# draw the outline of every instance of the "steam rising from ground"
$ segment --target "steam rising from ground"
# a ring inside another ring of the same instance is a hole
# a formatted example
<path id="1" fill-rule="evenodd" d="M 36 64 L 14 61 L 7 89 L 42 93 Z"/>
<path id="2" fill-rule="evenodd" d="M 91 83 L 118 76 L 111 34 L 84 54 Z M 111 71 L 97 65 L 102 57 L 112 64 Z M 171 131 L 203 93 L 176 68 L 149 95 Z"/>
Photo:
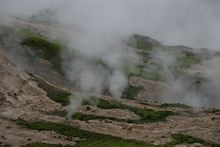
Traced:
<path id="1" fill-rule="evenodd" d="M 70 97 L 70 105 L 67 106 L 67 111 L 68 113 L 66 117 L 68 118 L 66 119 L 71 119 L 72 116 L 77 110 L 81 104 L 83 100 L 81 95 L 76 93 L 77 94 L 75 94 Z"/>
<path id="2" fill-rule="evenodd" d="M 9 23 L 11 16 L 20 17 L 28 17 L 41 11 L 47 8 L 58 10 L 56 20 L 61 28 L 67 29 L 66 36 L 69 48 L 74 50 L 69 50 L 70 54 L 80 54 L 80 57 L 73 56 L 73 57 L 64 54 L 63 58 L 67 60 L 64 64 L 64 69 L 67 76 L 72 82 L 77 83 L 82 90 L 88 93 L 99 94 L 108 87 L 111 94 L 116 97 L 120 97 L 124 89 L 127 85 L 127 76 L 124 70 L 125 66 L 131 67 L 138 62 L 138 58 L 134 52 L 124 43 L 129 39 L 128 37 L 135 33 L 150 36 L 162 41 L 166 44 L 173 45 L 177 45 L 182 44 L 194 47 L 203 47 L 219 49 L 220 45 L 220 28 L 219 30 L 220 22 L 220 1 L 216 0 L 185 0 L 183 1 L 173 0 L 96 0 L 44 0 L 1 0 L 0 5 L 0 23 Z M 164 72 L 170 75 L 168 66 L 175 62 L 175 57 L 165 54 L 161 54 L 156 57 L 165 61 Z M 74 101 L 70 106 L 73 107 L 79 103 Z M 99 64 L 94 64 L 101 61 L 105 63 Z M 111 70 L 105 68 L 106 64 Z M 180 82 L 181 87 L 183 87 L 183 82 Z M 179 82 L 174 83 L 178 85 Z M 172 76 L 170 80 L 172 81 Z"/>
<path id="3" fill-rule="evenodd" d="M 173 51 L 169 52 L 161 50 L 153 53 L 152 58 L 158 61 L 162 64 L 162 71 L 166 76 L 166 84 L 167 84 L 169 88 L 166 92 L 168 93 L 168 97 L 164 97 L 157 99 L 162 103 L 181 103 L 197 107 L 210 107 L 219 108 L 220 100 L 219 96 L 220 94 L 219 88 L 220 82 L 219 78 L 220 76 L 220 72 L 219 74 L 220 69 L 216 66 L 220 63 L 220 61 L 219 57 L 212 57 L 208 60 L 201 61 L 203 62 L 202 63 L 193 67 L 193 72 L 188 75 L 176 76 L 172 68 L 176 65 L 177 61 L 177 56 Z M 185 72 L 191 72 L 186 70 Z"/>

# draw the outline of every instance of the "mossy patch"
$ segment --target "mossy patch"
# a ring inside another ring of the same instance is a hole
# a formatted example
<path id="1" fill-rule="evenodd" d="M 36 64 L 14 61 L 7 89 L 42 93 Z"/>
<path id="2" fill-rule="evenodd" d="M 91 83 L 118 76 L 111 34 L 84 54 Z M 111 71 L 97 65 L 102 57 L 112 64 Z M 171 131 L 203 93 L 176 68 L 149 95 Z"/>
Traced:
<path id="1" fill-rule="evenodd" d="M 137 98 L 137 97 L 139 93 L 143 88 L 144 87 L 140 87 L 128 86 L 123 93 L 122 97 L 125 98 L 129 99 L 133 99 Z"/>
<path id="2" fill-rule="evenodd" d="M 173 140 L 169 143 L 163 144 L 164 145 L 159 145 L 147 144 L 147 143 L 135 140 L 127 140 L 119 137 L 115 137 L 108 135 L 97 133 L 91 132 L 78 128 L 68 125 L 58 123 L 46 122 L 27 122 L 23 120 L 19 119 L 18 121 L 17 119 L 17 124 L 22 126 L 26 128 L 41 131 L 53 131 L 59 134 L 61 134 L 65 136 L 70 140 L 76 137 L 81 139 L 77 140 L 75 145 L 67 145 L 64 147 L 72 147 L 70 146 L 79 147 L 104 147 L 102 146 L 111 147 L 163 147 L 172 147 L 176 145 L 185 144 L 190 144 L 199 143 L 206 146 L 219 147 L 220 145 L 209 142 L 199 138 L 188 135 L 182 134 L 181 133 L 173 134 L 171 136 Z M 34 146 L 51 147 L 58 147 L 61 145 L 57 144 L 49 144 L 41 143 L 37 142 L 39 143 L 33 143 L 22 146 L 25 147 Z"/>
<path id="3" fill-rule="evenodd" d="M 21 43 L 21 45 L 28 46 L 35 54 L 37 56 L 41 58 L 49 61 L 54 69 L 59 72 L 62 73 L 63 73 L 62 68 L 62 63 L 63 61 L 60 55 L 60 52 L 64 50 L 66 48 L 57 41 L 52 40 L 47 37 L 40 34 L 35 33 L 26 30 L 21 33 L 24 37 L 24 39 Z"/>
<path id="4" fill-rule="evenodd" d="M 152 51 L 154 47 L 160 46 L 161 44 L 161 43 L 146 36 L 139 35 L 136 35 L 132 36 L 132 37 L 129 43 L 130 45 L 138 49 L 146 51 Z"/>
<path id="5" fill-rule="evenodd" d="M 207 142 L 201 139 L 194 137 L 193 137 L 189 135 L 182 134 L 178 133 L 180 134 L 173 134 L 172 137 L 174 140 L 172 143 L 173 144 L 184 144 L 182 143 L 188 144 L 199 143 L 203 144 L 207 144 Z"/>
<path id="6" fill-rule="evenodd" d="M 174 73 L 179 71 L 180 72 L 184 69 L 190 68 L 192 65 L 199 64 L 201 61 L 202 60 L 199 55 L 192 53 L 194 52 L 188 51 L 184 51 L 178 56 L 177 57 L 177 63 L 174 65 L 173 70 L 174 68 Z"/>
<path id="7" fill-rule="evenodd" d="M 162 75 L 161 73 L 153 71 L 142 71 L 139 76 L 147 80 L 161 81 L 165 81 L 165 79 Z"/>
<path id="8" fill-rule="evenodd" d="M 91 114 L 79 113 L 75 113 L 72 117 L 72 119 L 75 119 L 83 121 L 96 120 L 108 120 L 120 122 L 132 123 L 133 122 L 138 122 L 139 120 L 123 119 L 121 119 L 113 117 L 99 116 Z"/>
<path id="9" fill-rule="evenodd" d="M 140 66 L 136 65 L 136 66 L 132 68 L 129 72 L 131 73 L 127 74 L 131 77 L 132 76 L 137 76 L 141 77 L 146 80 L 161 81 L 165 81 L 165 77 L 163 76 L 161 71 L 159 70 L 151 69 L 151 67 L 145 66 L 147 67 L 143 66 Z M 159 64 L 158 67 L 159 69 Z"/>
<path id="10" fill-rule="evenodd" d="M 118 137 L 113 137 L 113 136 L 96 133 L 90 132 L 82 129 L 67 125 L 63 124 L 47 122 L 27 122 L 22 120 L 18 120 L 17 123 L 17 124 L 29 129 L 32 129 L 40 131 L 53 131 L 59 134 L 61 134 L 70 138 L 73 137 L 78 137 L 81 139 L 79 140 L 78 140 L 74 146 L 76 147 L 80 146 L 81 147 L 104 147 L 102 146 L 109 147 L 144 147 L 149 145 L 145 143 L 140 141 L 132 140 L 128 140 Z"/>
<path id="11" fill-rule="evenodd" d="M 101 109 L 122 109 L 129 110 L 133 112 L 141 117 L 141 123 L 146 122 L 152 122 L 164 120 L 167 116 L 174 115 L 174 113 L 170 111 L 156 111 L 149 109 L 142 109 L 135 107 L 129 106 L 121 103 L 117 101 L 108 101 L 103 99 L 95 98 L 97 97 L 92 97 L 88 100 L 85 100 L 83 101 L 83 105 L 92 105 L 96 106 Z M 71 93 L 61 90 L 47 83 L 43 80 L 39 78 L 35 77 L 34 76 L 34 80 L 37 82 L 38 86 L 47 92 L 47 96 L 56 102 L 60 103 L 64 106 L 68 105 L 69 103 L 69 98 L 71 94 Z"/>
<path id="12" fill-rule="evenodd" d="M 212 113 L 220 113 L 220 109 L 210 108 L 208 111 Z"/>
<path id="13" fill-rule="evenodd" d="M 183 134 L 179 133 L 175 133 L 177 134 L 172 134 L 173 141 L 164 145 L 166 147 L 170 147 L 181 144 L 190 144 L 199 143 L 206 146 L 216 147 L 220 146 L 220 144 L 215 144 L 204 140 L 199 138 L 188 135 Z"/>
<path id="14" fill-rule="evenodd" d="M 163 121 L 167 118 L 166 117 L 176 114 L 174 112 L 168 111 L 157 111 L 150 109 L 141 109 L 133 107 L 132 109 L 132 106 L 129 110 L 140 116 L 142 121 L 145 122 L 152 122 Z"/>
<path id="15" fill-rule="evenodd" d="M 22 147 L 74 147 L 74 145 L 70 145 L 56 144 L 52 144 L 39 142 L 35 142 L 35 143 L 26 144 L 21 146 Z"/>
<path id="16" fill-rule="evenodd" d="M 13 145 L 9 144 L 0 144 L 1 147 L 11 147 Z"/>
<path id="17" fill-rule="evenodd" d="M 97 108 L 106 109 L 124 109 L 128 108 L 128 106 L 121 103 L 113 100 L 111 101 L 106 100 L 95 97 L 91 97 L 89 100 L 84 100 L 83 105 L 91 105 L 99 107 Z M 92 102 L 97 102 L 93 104 L 92 103 Z"/>
<path id="18" fill-rule="evenodd" d="M 165 108 L 174 107 L 188 109 L 186 108 L 190 108 L 190 106 L 183 104 L 179 103 L 171 104 L 165 103 L 160 105 L 162 106 L 160 107 Z"/>
<path id="19" fill-rule="evenodd" d="M 179 133 L 175 133 L 177 134 L 172 134 L 171 137 L 172 137 L 172 141 L 168 143 L 161 145 L 156 146 L 159 147 L 173 147 L 177 145 L 190 145 L 196 143 L 202 144 L 202 145 L 206 146 L 215 147 L 219 147 L 220 145 L 220 144 L 217 144 L 209 142 L 199 138 L 188 135 L 183 134 Z"/>
<path id="20" fill-rule="evenodd" d="M 175 114 L 174 112 L 170 111 L 157 111 L 150 109 L 144 109 L 136 107 L 130 106 L 120 103 L 116 101 L 108 101 L 103 99 L 99 99 L 99 101 L 96 106 L 99 108 L 104 109 L 121 109 L 128 110 L 135 113 L 136 114 L 140 116 L 140 120 L 130 120 L 127 122 L 136 123 L 154 122 L 160 121 L 164 121 L 166 118 L 167 117 Z M 86 104 L 88 104 L 87 102 Z"/>
<path id="21" fill-rule="evenodd" d="M 37 52 L 40 57 L 50 60 L 52 58 L 56 57 L 62 49 L 63 48 L 62 45 L 57 42 L 53 41 L 51 41 L 46 37 L 42 35 L 34 33 L 27 31 L 24 34 L 25 37 L 23 41 L 22 40 L 22 45 L 25 45 L 31 47 L 31 48 L 39 50 L 39 52 Z"/>

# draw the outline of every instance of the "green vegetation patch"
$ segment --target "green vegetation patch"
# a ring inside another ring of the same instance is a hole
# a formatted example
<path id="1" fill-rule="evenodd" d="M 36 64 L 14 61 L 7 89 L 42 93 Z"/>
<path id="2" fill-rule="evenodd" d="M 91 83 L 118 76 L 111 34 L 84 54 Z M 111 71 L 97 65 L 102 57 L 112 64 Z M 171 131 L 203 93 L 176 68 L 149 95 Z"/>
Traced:
<path id="1" fill-rule="evenodd" d="M 0 144 L 1 147 L 11 147 L 13 145 L 9 144 Z"/>
<path id="2" fill-rule="evenodd" d="M 175 133 L 177 134 L 172 134 L 172 136 L 171 136 L 173 140 L 169 143 L 168 143 L 161 145 L 156 146 L 159 147 L 173 147 L 177 145 L 187 144 L 191 144 L 198 143 L 206 146 L 215 147 L 219 147 L 220 145 L 220 144 L 214 144 L 212 143 L 199 138 L 188 135 L 183 134 L 179 133 Z"/>
<path id="3" fill-rule="evenodd" d="M 220 109 L 210 108 L 208 111 L 212 113 L 220 113 Z"/>
<path id="4" fill-rule="evenodd" d="M 190 108 L 190 106 L 183 104 L 180 103 L 172 104 L 165 103 L 161 105 L 161 107 L 166 108 L 172 107 L 185 108 L 185 109 Z"/>
<path id="5" fill-rule="evenodd" d="M 165 120 L 165 118 L 171 115 L 174 115 L 174 113 L 170 111 L 157 111 L 149 109 L 142 109 L 135 107 L 129 106 L 116 101 L 108 101 L 103 99 L 95 98 L 97 97 L 92 97 L 88 100 L 84 100 L 83 103 L 83 105 L 91 105 L 96 106 L 101 109 L 124 109 L 129 110 L 140 116 L 142 118 L 139 120 L 118 120 L 118 121 L 134 123 L 154 122 L 159 121 Z M 47 92 L 47 96 L 56 102 L 60 103 L 64 106 L 68 105 L 69 103 L 69 97 L 71 94 L 71 93 L 61 90 L 47 83 L 43 80 L 39 78 L 35 77 L 34 76 L 34 80 L 38 83 L 38 86 Z M 76 115 L 72 117 L 80 118 L 81 120 L 84 119 L 88 120 L 89 119 L 106 119 L 115 120 L 114 118 L 110 118 L 108 117 L 104 118 L 104 117 L 101 118 L 97 116 L 88 116 Z M 63 115 L 63 113 L 59 114 L 62 115 Z"/>
<path id="6" fill-rule="evenodd" d="M 220 145 L 218 144 L 214 144 L 205 140 L 188 135 L 180 134 L 182 133 L 172 134 L 173 141 L 169 143 L 162 145 L 154 145 L 145 143 L 140 141 L 132 140 L 128 140 L 118 137 L 97 133 L 91 132 L 78 128 L 68 125 L 58 123 L 46 122 L 27 122 L 23 120 L 19 119 L 18 118 L 17 123 L 17 124 L 22 126 L 26 128 L 41 131 L 54 131 L 59 134 L 61 134 L 67 137 L 71 140 L 72 137 L 76 138 L 74 137 L 80 138 L 76 143 L 75 145 L 67 145 L 64 147 L 72 147 L 70 146 L 79 147 L 104 147 L 102 146 L 109 147 L 161 147 L 170 147 L 181 144 L 191 144 L 198 143 L 209 146 L 215 147 L 219 147 Z M 39 143 L 33 143 L 25 145 L 22 146 L 25 147 L 30 147 L 28 146 L 35 147 L 59 147 L 62 145 L 56 144 L 49 144 L 41 143 L 37 142 Z"/>
<path id="7" fill-rule="evenodd" d="M 99 101 L 97 105 L 98 108 L 105 109 L 126 109 L 127 107 L 127 106 L 123 104 L 116 101 L 108 101 L 103 99 L 99 99 Z"/>
<path id="8" fill-rule="evenodd" d="M 122 138 L 118 137 L 113 137 L 113 136 L 96 133 L 90 132 L 82 129 L 67 125 L 63 124 L 47 122 L 27 122 L 23 120 L 19 120 L 18 119 L 17 124 L 27 128 L 30 129 L 32 129 L 40 131 L 54 131 L 57 133 L 61 134 L 70 138 L 73 137 L 78 137 L 81 139 L 79 140 L 78 140 L 74 146 L 75 147 L 104 147 L 102 146 L 109 147 L 142 147 L 149 146 L 145 143 L 140 141 L 132 140 L 126 140 Z"/>
<path id="9" fill-rule="evenodd" d="M 220 144 L 212 144 L 211 147 L 220 147 Z"/>
<path id="10" fill-rule="evenodd" d="M 179 66 L 183 68 L 189 68 L 191 65 L 198 64 L 202 61 L 200 59 L 193 56 L 184 56 L 186 57 L 179 58 L 178 61 Z"/>
<path id="11" fill-rule="evenodd" d="M 71 94 L 71 93 L 61 90 L 47 83 L 43 80 L 34 76 L 34 81 L 37 82 L 38 86 L 43 89 L 43 90 L 47 92 L 47 96 L 53 100 L 54 101 L 60 103 L 64 106 L 68 105 L 69 103 L 69 98 Z"/>
<path id="12" fill-rule="evenodd" d="M 39 51 L 40 52 L 37 52 L 40 57 L 50 60 L 51 59 L 58 56 L 59 52 L 61 51 L 63 47 L 60 43 L 53 41 L 51 41 L 46 37 L 42 35 L 35 33 L 33 33 L 29 31 L 24 31 L 24 33 L 23 33 L 25 37 L 23 41 L 22 40 L 22 45 L 28 46 Z"/>
<path id="13" fill-rule="evenodd" d="M 142 121 L 145 122 L 152 122 L 163 121 L 167 118 L 166 117 L 176 114 L 174 112 L 168 111 L 157 111 L 150 109 L 140 109 L 135 107 L 131 107 L 129 110 L 140 116 Z"/>
<path id="14" fill-rule="evenodd" d="M 162 121 L 166 119 L 166 117 L 176 114 L 174 112 L 170 111 L 157 111 L 150 109 L 143 109 L 131 106 L 126 105 L 118 102 L 116 101 L 109 101 L 101 99 L 100 99 L 97 105 L 98 108 L 105 109 L 124 109 L 129 110 L 140 116 L 140 120 L 129 120 L 126 122 L 134 123 L 138 123 L 153 122 Z M 83 103 L 86 104 L 90 104 L 88 103 Z"/>
<path id="15" fill-rule="evenodd" d="M 39 57 L 47 60 L 51 63 L 53 68 L 57 71 L 62 73 L 62 64 L 63 60 L 61 58 L 59 54 L 65 48 L 59 42 L 50 40 L 50 39 L 45 36 L 44 36 L 40 34 L 35 33 L 28 31 L 23 31 L 22 34 L 24 36 L 24 40 L 21 43 L 22 45 L 30 47 L 35 54 L 35 55 Z"/>
<path id="16" fill-rule="evenodd" d="M 33 143 L 27 144 L 20 146 L 23 147 L 74 147 L 74 145 L 68 145 L 56 144 L 52 144 L 37 142 Z"/>
<path id="17" fill-rule="evenodd" d="M 148 80 L 160 81 L 164 81 L 165 79 L 162 75 L 161 73 L 153 71 L 144 71 L 140 73 L 140 76 L 145 79 Z"/>
<path id="18" fill-rule="evenodd" d="M 186 143 L 184 144 L 191 144 L 195 143 L 208 144 L 207 142 L 201 139 L 187 135 L 182 134 L 178 133 L 180 134 L 173 134 L 172 137 L 174 140 L 172 143 L 174 145 Z"/>
<path id="19" fill-rule="evenodd" d="M 152 51 L 154 47 L 160 46 L 161 44 L 155 40 L 152 39 L 146 36 L 136 35 L 134 35 L 131 39 L 129 44 L 138 49 L 146 51 Z"/>
<path id="20" fill-rule="evenodd" d="M 180 69 L 185 68 L 189 68 L 193 65 L 198 64 L 201 62 L 201 58 L 199 57 L 200 56 L 189 51 L 183 51 L 183 52 L 177 59 L 177 63 L 174 68 L 178 68 Z"/>
<path id="21" fill-rule="evenodd" d="M 144 87 L 140 87 L 128 86 L 125 90 L 122 97 L 124 98 L 131 99 L 135 99 L 138 95 L 139 93 L 143 88 Z"/>
<path id="22" fill-rule="evenodd" d="M 154 122 L 159 121 L 165 120 L 165 118 L 171 115 L 174 115 L 174 113 L 170 111 L 157 111 L 149 109 L 142 109 L 135 107 L 129 106 L 116 101 L 108 101 L 103 99 L 95 98 L 97 97 L 92 97 L 88 100 L 84 100 L 83 103 L 83 105 L 91 105 L 96 106 L 101 109 L 124 109 L 129 110 L 140 116 L 142 118 L 139 120 L 118 120 L 118 121 L 134 123 Z M 47 92 L 47 96 L 56 102 L 60 103 L 64 106 L 68 105 L 69 103 L 69 97 L 71 94 L 71 93 L 58 89 L 55 87 L 51 85 L 50 85 L 40 78 L 34 77 L 34 79 L 38 84 L 38 86 Z M 106 119 L 115 120 L 117 119 L 106 117 L 107 118 L 95 116 L 76 115 L 72 117 L 88 120 L 91 119 Z M 63 115 L 63 113 L 60 114 Z"/>
<path id="23" fill-rule="evenodd" d="M 106 109 L 127 109 L 129 106 L 123 104 L 119 102 L 115 101 L 111 100 L 113 101 L 103 100 L 105 99 L 100 99 L 96 97 L 92 97 L 88 100 L 85 100 L 83 103 L 83 105 L 91 105 L 99 107 L 97 108 Z M 93 104 L 92 103 L 92 102 L 97 102 Z"/>
<path id="24" fill-rule="evenodd" d="M 133 122 L 138 122 L 139 120 L 121 119 L 120 119 L 112 117 L 100 116 L 89 114 L 79 113 L 75 113 L 72 117 L 72 119 L 75 119 L 83 121 L 96 120 L 110 120 L 120 122 L 132 123 Z"/>
<path id="25" fill-rule="evenodd" d="M 220 145 L 220 144 L 214 144 L 199 138 L 188 135 L 183 134 L 179 133 L 175 134 L 172 134 L 173 141 L 164 145 L 166 147 L 170 147 L 180 144 L 191 144 L 198 143 L 208 146 L 215 147 L 219 147 Z"/>
<path id="26" fill-rule="evenodd" d="M 130 73 L 127 75 L 132 76 L 138 76 L 143 78 L 147 80 L 161 81 L 165 81 L 165 78 L 160 71 L 161 69 L 160 70 L 156 69 L 158 70 L 152 69 L 152 71 L 150 67 L 140 66 L 136 65 L 138 66 L 133 67 L 130 71 L 126 71 Z M 148 69 L 147 71 L 143 68 L 147 68 Z M 159 65 L 158 63 L 158 67 L 159 69 Z"/>

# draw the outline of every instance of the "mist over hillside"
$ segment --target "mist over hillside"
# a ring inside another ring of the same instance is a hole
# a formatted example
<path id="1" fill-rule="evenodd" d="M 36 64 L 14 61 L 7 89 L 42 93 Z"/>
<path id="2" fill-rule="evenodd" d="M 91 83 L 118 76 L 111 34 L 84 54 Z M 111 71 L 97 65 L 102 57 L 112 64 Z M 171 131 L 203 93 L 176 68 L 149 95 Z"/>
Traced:
<path id="1" fill-rule="evenodd" d="M 178 45 L 180 44 L 198 48 L 210 48 L 219 49 L 220 44 L 217 38 L 219 38 L 219 24 L 220 20 L 219 15 L 219 0 L 193 0 L 195 1 L 187 0 L 183 1 L 169 0 L 160 0 L 156 1 L 150 0 L 145 1 L 145 0 L 136 1 L 132 0 L 115 0 L 111 1 L 105 0 L 94 0 L 90 2 L 77 0 L 70 1 L 64 0 L 65 1 L 56 0 L 52 1 L 48 0 L 42 0 L 38 1 L 30 0 L 24 0 L 20 1 L 12 0 L 1 0 L 1 22 L 6 22 L 9 20 L 8 16 L 16 16 L 27 17 L 47 8 L 55 9 L 58 10 L 57 17 L 59 23 L 67 25 L 73 25 L 84 28 L 88 31 L 95 31 L 99 33 L 105 34 L 109 32 L 120 34 L 122 35 L 136 32 L 136 33 L 153 37 L 154 38 L 160 40 L 166 44 L 173 45 Z"/>
<path id="2" fill-rule="evenodd" d="M 0 127 L 3 131 L 0 145 L 35 146 L 65 145 L 76 146 L 132 146 L 161 146 L 192 145 L 200 143 L 196 146 L 218 146 L 220 138 L 219 132 L 220 84 L 220 44 L 219 40 L 220 36 L 220 0 L 186 0 L 182 1 L 172 0 L 90 0 L 52 0 L 0 0 L 0 122 Z M 55 134 L 45 134 L 40 131 L 54 131 Z M 12 130 L 8 129 L 7 124 L 13 125 Z M 33 137 L 27 138 L 28 133 Z M 38 134 L 32 130 L 39 130 Z M 20 134 L 14 134 L 17 130 Z"/>
<path id="3" fill-rule="evenodd" d="M 69 54 L 61 52 L 61 55 L 64 60 L 61 65 L 67 78 L 71 81 L 77 83 L 79 88 L 88 93 L 100 94 L 106 87 L 109 87 L 109 92 L 116 97 L 121 97 L 124 90 L 127 86 L 127 82 L 128 76 L 125 71 L 125 67 L 130 69 L 139 64 L 141 59 L 134 50 L 132 46 L 128 46 L 125 42 L 129 42 L 131 36 L 137 34 L 146 35 L 161 40 L 164 44 L 175 45 L 189 45 L 189 47 L 218 49 L 220 45 L 218 40 L 220 33 L 218 27 L 220 17 L 218 13 L 219 10 L 217 6 L 220 2 L 212 0 L 208 2 L 203 0 L 197 1 L 188 1 L 178 2 L 174 0 L 164 1 L 151 1 L 153 0 L 135 2 L 131 0 L 127 1 L 123 0 L 117 1 L 107 1 L 95 0 L 90 2 L 84 1 L 49 1 L 16 1 L 11 0 L 7 1 L 2 1 L 1 10 L 1 24 L 12 24 L 14 18 L 18 18 L 35 22 L 41 22 L 48 23 L 48 27 L 52 22 L 58 25 L 56 29 L 62 30 L 62 36 L 52 35 L 65 44 L 68 49 Z M 172 75 L 167 66 L 175 65 L 178 57 L 174 54 L 159 52 L 152 54 L 160 54 L 154 56 L 159 57 L 161 61 L 168 74 Z M 185 80 L 178 80 L 170 85 L 179 85 L 177 90 L 181 97 L 185 97 L 186 90 L 190 84 L 182 82 Z M 191 97 L 207 97 L 197 91 L 189 94 L 186 99 L 194 99 Z M 91 63 L 91 60 L 98 60 L 110 67 L 110 70 L 102 66 Z M 75 50 L 82 56 L 76 58 L 68 57 L 72 54 L 74 54 Z M 211 85 L 217 85 L 212 83 L 204 89 L 210 89 Z M 215 97 L 218 95 L 217 89 L 214 93 Z M 218 78 L 211 78 L 218 82 Z M 207 73 L 213 69 L 207 69 Z M 49 29 L 48 33 L 54 32 Z M 215 98 L 214 104 L 217 102 Z M 193 103 L 200 103 L 199 101 Z M 214 72 L 216 75 L 218 72 Z M 202 104 L 207 102 L 201 102 Z"/>

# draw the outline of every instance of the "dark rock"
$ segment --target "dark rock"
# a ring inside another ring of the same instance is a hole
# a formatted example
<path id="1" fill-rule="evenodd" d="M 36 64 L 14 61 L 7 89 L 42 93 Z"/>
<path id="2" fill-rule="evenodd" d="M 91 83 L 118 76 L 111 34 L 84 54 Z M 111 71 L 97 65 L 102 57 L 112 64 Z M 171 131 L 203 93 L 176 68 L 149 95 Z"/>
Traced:
<path id="1" fill-rule="evenodd" d="M 214 117 L 212 117 L 211 120 L 213 121 L 217 118 Z"/>
<path id="2" fill-rule="evenodd" d="M 86 111 L 90 111 L 91 109 L 88 105 L 86 108 Z"/>

